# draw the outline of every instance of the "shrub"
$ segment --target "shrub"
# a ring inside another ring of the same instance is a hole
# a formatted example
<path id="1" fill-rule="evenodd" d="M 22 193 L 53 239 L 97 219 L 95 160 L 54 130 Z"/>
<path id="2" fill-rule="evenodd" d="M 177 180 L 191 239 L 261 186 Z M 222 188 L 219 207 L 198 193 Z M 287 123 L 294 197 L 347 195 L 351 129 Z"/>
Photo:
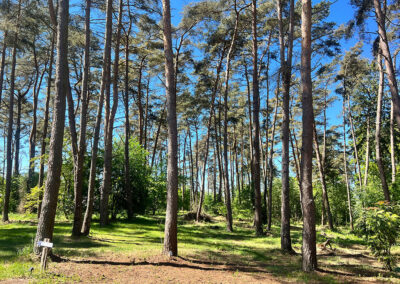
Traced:
<path id="1" fill-rule="evenodd" d="M 356 223 L 358 233 L 364 237 L 373 255 L 377 257 L 379 261 L 383 262 L 386 268 L 391 271 L 396 264 L 396 257 L 391 254 L 391 249 L 396 243 L 399 236 L 400 224 L 400 217 L 398 214 L 400 211 L 400 207 L 397 205 L 382 201 L 376 203 L 376 207 L 365 208 Z"/>

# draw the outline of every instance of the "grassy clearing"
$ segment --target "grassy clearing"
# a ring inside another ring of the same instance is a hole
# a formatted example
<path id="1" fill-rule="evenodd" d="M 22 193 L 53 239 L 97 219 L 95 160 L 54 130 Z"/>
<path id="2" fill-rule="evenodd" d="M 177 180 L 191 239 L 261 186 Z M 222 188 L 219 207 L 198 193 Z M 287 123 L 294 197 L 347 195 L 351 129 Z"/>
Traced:
<path id="1" fill-rule="evenodd" d="M 349 232 L 347 228 L 341 228 L 334 232 L 318 227 L 318 243 L 322 243 L 326 238 L 319 233 L 323 232 L 333 240 L 333 251 L 318 249 L 320 272 L 304 274 L 301 270 L 301 255 L 285 255 L 280 252 L 280 242 L 279 227 L 274 226 L 267 237 L 255 237 L 250 223 L 243 221 L 235 223 L 235 232 L 231 233 L 227 232 L 222 218 L 218 218 L 212 223 L 203 223 L 187 222 L 179 218 L 179 253 L 181 260 L 186 262 L 180 266 L 196 269 L 196 265 L 206 265 L 208 267 L 223 267 L 222 271 L 229 271 L 235 278 L 237 274 L 247 273 L 257 279 L 257 275 L 268 275 L 277 281 L 338 283 L 349 282 L 379 281 L 400 282 L 400 275 L 396 272 L 389 273 L 382 269 L 382 265 L 369 255 L 362 240 Z M 163 216 L 137 216 L 133 221 L 117 221 L 102 229 L 95 221 L 90 236 L 76 239 L 70 237 L 71 223 L 62 219 L 58 220 L 54 234 L 54 253 L 65 259 L 80 261 L 88 261 L 86 269 L 90 269 L 90 262 L 100 262 L 104 265 L 126 265 L 131 263 L 148 264 L 147 260 L 159 256 L 162 250 L 164 223 Z M 88 279 L 81 274 L 65 270 L 60 264 L 52 263 L 47 274 L 41 274 L 36 260 L 31 254 L 36 229 L 35 216 L 11 215 L 12 223 L 0 225 L 0 280 L 9 279 L 23 279 L 40 283 L 55 282 L 73 282 Z M 300 254 L 301 248 L 301 225 L 292 226 L 292 239 L 294 249 Z M 158 265 L 169 266 L 165 261 L 159 261 Z M 398 246 L 393 252 L 400 254 Z M 94 282 L 103 280 L 95 278 Z M 127 271 L 121 268 L 121 273 Z M 206 269 L 201 266 L 197 269 Z M 30 267 L 34 268 L 31 274 Z"/>

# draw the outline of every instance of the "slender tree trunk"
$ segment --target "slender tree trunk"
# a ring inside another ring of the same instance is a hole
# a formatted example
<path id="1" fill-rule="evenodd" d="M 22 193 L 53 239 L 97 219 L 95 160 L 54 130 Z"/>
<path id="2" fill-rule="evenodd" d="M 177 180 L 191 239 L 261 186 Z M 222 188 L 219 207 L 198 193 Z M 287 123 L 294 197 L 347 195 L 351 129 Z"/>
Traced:
<path id="1" fill-rule="evenodd" d="M 301 70 L 302 92 L 302 107 L 303 111 L 302 118 L 302 143 L 301 166 L 302 197 L 303 217 L 303 234 L 302 257 L 302 267 L 303 271 L 309 272 L 317 269 L 316 245 L 315 214 L 315 206 L 313 194 L 312 179 L 313 138 L 313 131 L 312 127 L 314 118 L 313 113 L 312 88 L 311 71 L 311 41 L 312 9 L 311 0 L 302 0 L 301 27 L 302 40 L 301 45 Z"/>
<path id="2" fill-rule="evenodd" d="M 78 151 L 76 166 L 74 167 L 75 171 L 74 178 L 74 217 L 72 233 L 73 236 L 77 236 L 81 235 L 81 230 L 83 223 L 83 199 L 82 195 L 84 170 L 84 162 L 86 151 L 86 132 L 87 124 L 88 94 L 89 73 L 90 63 L 90 22 L 91 0 L 86 0 L 85 17 L 85 43 L 84 60 L 82 84 L 81 99 L 80 128 L 78 147 L 77 151 Z"/>
<path id="3" fill-rule="evenodd" d="M 219 109 L 218 115 L 219 119 L 218 120 L 218 124 L 217 121 L 216 116 L 214 116 L 215 134 L 217 157 L 218 161 L 219 177 L 219 182 L 218 199 L 217 197 L 218 202 L 222 202 L 222 188 L 224 172 L 223 169 L 222 156 L 220 142 L 220 131 L 217 130 L 220 130 L 220 115 L 221 113 Z"/>
<path id="4" fill-rule="evenodd" d="M 370 119 L 368 115 L 367 120 L 367 128 L 366 139 L 366 143 L 365 162 L 365 166 L 364 179 L 363 184 L 364 188 L 366 188 L 368 183 L 368 175 L 369 165 L 370 147 Z"/>
<path id="5" fill-rule="evenodd" d="M 132 219 L 133 215 L 133 196 L 131 187 L 130 174 L 130 153 L 129 149 L 130 133 L 129 107 L 129 62 L 130 64 L 129 58 L 130 54 L 129 50 L 130 46 L 129 42 L 132 25 L 132 19 L 130 15 L 129 20 L 129 27 L 125 35 L 125 84 L 124 97 L 125 119 L 125 132 L 124 155 L 124 189 L 126 196 L 127 211 L 127 215 L 128 219 Z M 146 148 L 146 141 L 145 143 L 144 143 Z"/>
<path id="6" fill-rule="evenodd" d="M 44 183 L 44 168 L 45 158 L 44 158 L 46 151 L 46 145 L 48 129 L 49 117 L 49 111 L 51 95 L 52 81 L 52 76 L 54 56 L 55 33 L 52 34 L 51 44 L 50 57 L 48 74 L 47 85 L 47 90 L 45 106 L 45 110 L 43 122 L 44 123 L 43 128 L 43 134 L 41 144 L 40 164 L 38 186 L 42 187 Z M 39 193 L 38 210 L 38 218 L 40 217 L 41 207 L 43 195 Z"/>
<path id="7" fill-rule="evenodd" d="M 393 60 L 390 51 L 389 44 L 386 32 L 386 23 L 385 25 L 386 17 L 386 1 L 382 1 L 384 2 L 383 12 L 382 10 L 381 1 L 379 0 L 373 0 L 375 10 L 376 20 L 378 27 L 378 32 L 380 39 L 379 44 L 383 57 L 385 61 L 386 71 L 388 77 L 388 81 L 389 87 L 391 93 L 393 104 L 393 110 L 397 125 L 400 129 L 400 98 L 398 92 L 398 88 Z"/>
<path id="8" fill-rule="evenodd" d="M 34 243 L 34 250 L 36 254 L 40 253 L 40 249 L 36 243 L 46 238 L 52 240 L 53 234 L 58 195 L 61 177 L 63 140 L 65 119 L 66 101 L 66 97 L 68 90 L 68 78 L 69 74 L 68 69 L 68 29 L 69 7 L 69 0 L 59 0 L 58 16 L 57 37 L 56 79 L 55 84 L 56 88 L 54 102 L 54 111 L 51 135 L 49 156 L 47 177 L 41 211 L 37 229 L 36 237 Z"/>
<path id="9" fill-rule="evenodd" d="M 141 59 L 139 67 L 138 86 L 137 85 L 138 90 L 138 94 L 137 101 L 139 112 L 139 141 L 140 145 L 143 145 L 144 135 L 144 114 L 142 100 L 142 77 L 144 65 L 144 62 L 146 58 L 146 56 L 145 56 Z"/>
<path id="10" fill-rule="evenodd" d="M 347 145 L 346 140 L 346 121 L 345 117 L 346 115 L 345 100 L 343 97 L 343 150 L 344 170 L 345 180 L 346 184 L 347 194 L 348 207 L 350 223 L 350 227 L 353 232 L 354 227 L 353 226 L 353 218 L 351 202 L 351 197 L 349 181 L 348 177 L 347 166 L 347 156 L 346 149 Z"/>
<path id="11" fill-rule="evenodd" d="M 235 24 L 233 34 L 228 52 L 226 59 L 225 86 L 224 93 L 224 121 L 223 140 L 224 150 L 223 154 L 225 171 L 224 179 L 225 177 L 225 202 L 227 210 L 226 221 L 227 219 L 227 230 L 231 232 L 233 231 L 232 220 L 231 196 L 230 189 L 229 175 L 228 152 L 228 100 L 229 86 L 230 70 L 231 58 L 233 54 L 233 49 L 235 45 L 237 34 L 239 20 L 240 10 L 237 9 L 237 5 L 236 0 L 234 2 L 236 16 L 235 20 Z"/>
<path id="12" fill-rule="evenodd" d="M 190 126 L 188 126 L 189 145 L 190 158 L 189 163 L 190 161 L 191 182 L 191 186 L 190 203 L 190 209 L 193 210 L 194 208 L 194 187 L 195 187 L 194 182 L 195 184 L 194 177 L 194 169 L 193 158 L 192 143 Z"/>
<path id="13" fill-rule="evenodd" d="M 22 102 L 23 96 L 18 90 L 17 101 L 17 117 L 16 121 L 15 142 L 15 146 L 14 153 L 15 157 L 14 162 L 14 176 L 17 177 L 20 175 L 19 168 L 20 170 L 20 163 L 19 165 L 20 155 L 20 151 L 21 131 L 21 120 Z"/>
<path id="14" fill-rule="evenodd" d="M 185 202 L 185 198 L 186 182 L 186 153 L 187 139 L 187 135 L 186 133 L 184 140 L 183 156 L 182 165 L 182 173 L 183 177 L 182 190 L 182 211 L 186 210 L 185 209 L 185 205 L 184 207 Z"/>
<path id="15" fill-rule="evenodd" d="M 350 105 L 350 100 L 348 96 L 347 99 L 347 100 L 349 112 L 348 111 L 350 126 L 353 143 L 354 155 L 356 162 L 356 169 L 359 182 L 360 190 L 362 189 L 362 184 L 361 169 L 359 159 L 358 157 L 357 140 L 355 133 L 353 122 Z"/>
<path id="16" fill-rule="evenodd" d="M 37 112 L 38 98 L 39 92 L 42 82 L 47 66 L 43 67 L 45 68 L 40 76 L 39 65 L 37 59 L 36 47 L 34 43 L 33 48 L 34 61 L 36 73 L 35 81 L 33 91 L 33 110 L 32 125 L 29 137 L 29 164 L 27 184 L 27 190 L 29 193 L 32 186 L 33 188 L 32 180 L 35 169 L 35 164 L 33 160 L 36 155 L 36 150 L 37 128 Z M 47 61 L 46 64 L 47 65 Z"/>
<path id="17" fill-rule="evenodd" d="M 253 156 L 252 160 L 253 170 L 253 182 L 255 198 L 255 211 L 254 220 L 256 235 L 259 236 L 263 234 L 262 224 L 261 199 L 261 185 L 260 154 L 260 139 L 259 141 L 260 133 L 260 125 L 259 118 L 260 106 L 260 102 L 258 70 L 258 55 L 257 48 L 258 50 L 257 33 L 257 0 L 252 0 L 252 23 L 253 45 L 252 49 L 253 51 L 253 136 Z"/>
<path id="18" fill-rule="evenodd" d="M 204 162 L 203 160 L 202 183 L 201 188 L 199 205 L 198 205 L 196 217 L 197 222 L 201 221 L 200 220 L 201 212 L 204 199 L 206 169 L 209 151 L 209 148 L 211 132 L 212 118 L 213 120 L 214 112 L 215 100 L 218 89 L 221 69 L 224 56 L 225 50 L 223 50 L 218 64 L 216 73 L 217 75 L 216 80 L 214 84 L 210 105 L 210 115 L 208 119 L 207 128 L 206 140 L 205 151 Z"/>
<path id="19" fill-rule="evenodd" d="M 281 206 L 281 250 L 289 252 L 293 252 L 290 235 L 290 194 L 289 171 L 289 161 L 290 157 L 289 150 L 289 143 L 290 127 L 289 129 L 290 117 L 289 109 L 290 97 L 291 70 L 294 24 L 294 1 L 290 0 L 290 11 L 289 28 L 288 47 L 286 59 L 285 58 L 285 47 L 282 14 L 282 4 L 281 0 L 277 0 L 277 7 L 279 26 L 280 53 L 281 61 L 281 69 L 283 89 L 283 110 L 282 133 L 282 183 Z"/>
<path id="20" fill-rule="evenodd" d="M 90 168 L 89 179 L 88 194 L 87 205 L 81 230 L 82 234 L 86 236 L 89 235 L 91 224 L 93 210 L 94 200 L 94 191 L 96 175 L 97 163 L 98 147 L 100 135 L 100 131 L 102 116 L 105 94 L 106 91 L 109 97 L 110 89 L 110 76 L 111 46 L 112 24 L 112 0 L 107 0 L 105 40 L 103 56 L 103 66 L 99 100 L 97 110 L 96 122 L 92 147 L 91 165 Z"/>
<path id="21" fill-rule="evenodd" d="M 252 162 L 253 156 L 253 148 L 254 144 L 253 141 L 253 137 L 252 133 L 253 127 L 252 108 L 251 103 L 251 93 L 250 82 L 247 68 L 247 64 L 248 63 L 244 62 L 245 72 L 246 84 L 247 88 L 247 102 L 248 108 L 249 122 L 248 133 L 250 140 L 250 157 L 251 161 L 250 162 L 251 166 L 251 170 L 253 170 Z"/>
<path id="22" fill-rule="evenodd" d="M 111 108 L 111 96 L 107 93 L 105 105 L 105 118 L 104 129 L 105 135 L 103 177 L 103 184 L 101 188 L 100 205 L 100 225 L 103 226 L 109 224 L 109 210 L 108 206 L 109 200 L 109 195 L 111 191 L 112 160 L 112 149 L 114 120 L 118 105 L 118 91 L 119 69 L 119 62 L 120 42 L 122 26 L 123 10 L 123 2 L 120 0 L 119 5 L 118 22 L 116 38 L 113 72 L 113 82 L 112 80 L 113 88 L 113 103 Z M 112 3 L 110 7 L 112 11 Z"/>
<path id="23" fill-rule="evenodd" d="M 395 149 L 395 145 L 394 122 L 394 114 L 393 101 L 391 101 L 391 105 L 390 122 L 390 145 L 391 163 L 391 167 L 392 171 L 391 182 L 393 186 L 396 182 L 396 168 Z"/>
<path id="24" fill-rule="evenodd" d="M 276 96 L 272 126 L 271 137 L 271 147 L 269 153 L 270 153 L 268 170 L 269 176 L 268 187 L 269 185 L 268 192 L 268 209 L 267 230 L 269 231 L 271 230 L 272 220 L 272 196 L 273 182 L 274 172 L 273 167 L 274 169 L 273 160 L 274 153 L 275 135 L 277 118 L 278 112 L 279 98 L 280 79 L 280 75 L 278 75 L 277 87 L 276 92 Z"/>
<path id="25" fill-rule="evenodd" d="M 384 92 L 384 70 L 383 70 L 381 54 L 378 54 L 378 59 L 377 57 L 378 62 L 379 74 L 379 84 L 377 102 L 376 120 L 375 143 L 376 160 L 380 176 L 383 191 L 384 195 L 386 201 L 390 201 L 390 194 L 387 182 L 382 159 L 381 154 L 380 140 L 381 136 L 380 132 L 381 128 L 381 121 L 382 103 Z"/>
<path id="26" fill-rule="evenodd" d="M 321 152 L 320 154 L 318 139 L 315 122 L 314 122 L 313 126 L 314 138 L 314 142 L 318 168 L 319 171 L 322 188 L 323 205 L 327 216 L 329 228 L 332 230 L 334 229 L 332 217 L 327 190 L 325 175 L 325 171 L 323 166 Z"/>
<path id="27" fill-rule="evenodd" d="M 11 190 L 12 176 L 12 147 L 13 127 L 14 105 L 15 78 L 16 66 L 17 48 L 19 32 L 19 22 L 21 11 L 21 0 L 19 0 L 18 5 L 17 30 L 15 34 L 12 51 L 12 58 L 10 79 L 9 100 L 8 120 L 7 137 L 7 149 L 6 158 L 7 162 L 6 179 L 6 184 L 4 198 L 3 214 L 2 219 L 4 223 L 9 221 L 8 215 L 9 211 L 9 206 Z"/>
<path id="28" fill-rule="evenodd" d="M 153 169 L 157 147 L 162 124 L 164 118 L 166 105 L 164 104 L 161 116 L 159 120 L 159 122 L 156 134 L 153 150 L 151 164 L 151 169 Z"/>
<path id="29" fill-rule="evenodd" d="M 178 185 L 177 146 L 177 128 L 176 105 L 176 94 L 174 68 L 172 45 L 172 38 L 170 4 L 170 0 L 163 0 L 163 33 L 165 62 L 165 82 L 167 97 L 167 112 L 168 134 L 168 153 L 167 176 L 167 203 L 164 238 L 164 245 L 163 252 L 168 255 L 174 256 L 178 256 L 177 237 L 177 222 L 178 200 Z"/>
<path id="30" fill-rule="evenodd" d="M 144 126 L 144 149 L 147 150 L 147 140 L 148 132 L 148 116 L 149 104 L 150 86 L 150 75 L 147 81 L 146 94 L 146 105 L 145 109 Z"/>
<path id="31" fill-rule="evenodd" d="M 5 30 L 3 38 L 3 42 L 1 59 L 0 72 L 0 105 L 1 107 L 2 99 L 3 86 L 4 78 L 4 73 L 5 69 L 7 45 L 6 41 L 8 40 L 8 30 Z"/>

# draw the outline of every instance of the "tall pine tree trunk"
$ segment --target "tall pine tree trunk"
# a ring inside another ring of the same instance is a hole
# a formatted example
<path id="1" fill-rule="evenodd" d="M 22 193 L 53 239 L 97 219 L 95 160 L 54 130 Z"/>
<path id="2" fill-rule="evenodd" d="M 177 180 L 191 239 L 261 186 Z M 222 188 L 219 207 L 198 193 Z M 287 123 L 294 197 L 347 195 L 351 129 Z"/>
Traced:
<path id="1" fill-rule="evenodd" d="M 104 132 L 105 136 L 104 149 L 103 178 L 103 184 L 101 188 L 100 205 L 100 225 L 103 226 L 109 224 L 109 210 L 108 206 L 111 189 L 112 161 L 112 149 L 114 121 L 118 103 L 118 92 L 119 70 L 119 60 L 120 42 L 122 26 L 122 21 L 123 1 L 119 0 L 119 8 L 117 30 L 115 48 L 112 84 L 113 84 L 113 103 L 111 108 L 111 97 L 110 93 L 106 93 L 105 110 L 105 115 Z"/>
<path id="2" fill-rule="evenodd" d="M 263 234 L 262 224 L 261 199 L 261 179 L 260 156 L 260 121 L 259 123 L 260 102 L 258 70 L 258 55 L 257 48 L 258 50 L 257 33 L 257 0 L 252 0 L 252 24 L 253 44 L 252 48 L 253 52 L 253 134 L 253 156 L 252 160 L 253 170 L 253 180 L 255 200 L 255 214 L 254 219 L 256 234 L 259 236 Z"/>
<path id="3" fill-rule="evenodd" d="M 290 0 L 289 33 L 287 45 L 288 45 L 287 55 L 285 59 L 285 47 L 286 45 L 284 39 L 282 12 L 282 2 L 278 0 L 277 5 L 279 28 L 279 33 L 281 65 L 281 70 L 283 89 L 283 103 L 282 140 L 282 183 L 281 206 L 281 250 L 289 252 L 293 252 L 290 235 L 290 194 L 289 171 L 289 160 L 290 156 L 289 149 L 289 142 L 290 130 L 289 126 L 290 120 L 290 114 L 289 110 L 290 96 L 291 72 L 293 42 L 294 22 L 294 1 Z"/>
<path id="4" fill-rule="evenodd" d="M 381 147 L 380 143 L 381 133 L 380 135 L 381 127 L 381 121 L 382 103 L 384 92 L 384 70 L 383 70 L 381 54 L 379 53 L 377 58 L 379 71 L 379 84 L 377 101 L 376 120 L 375 143 L 376 161 L 378 168 L 382 186 L 383 193 L 386 201 L 390 201 L 390 195 L 387 182 L 382 159 L 381 154 Z"/>
<path id="5" fill-rule="evenodd" d="M 343 98 L 343 151 L 344 171 L 345 179 L 347 194 L 348 209 L 349 213 L 350 227 L 352 231 L 354 229 L 353 224 L 353 218 L 351 200 L 351 196 L 349 180 L 348 176 L 347 165 L 347 149 L 346 134 L 347 136 L 346 129 L 346 115 L 345 98 Z"/>
<path id="6" fill-rule="evenodd" d="M 313 140 L 313 129 L 312 127 L 314 118 L 313 113 L 312 88 L 311 71 L 311 54 L 312 50 L 311 43 L 311 37 L 312 11 L 311 0 L 302 0 L 301 27 L 302 40 L 301 45 L 301 70 L 302 92 L 302 142 L 301 165 L 301 170 L 303 219 L 302 267 L 303 271 L 309 272 L 317 269 L 316 243 L 315 212 L 315 206 L 313 194 L 312 177 Z"/>
<path id="7" fill-rule="evenodd" d="M 43 122 L 43 134 L 41 144 L 40 163 L 39 172 L 38 187 L 42 187 L 44 183 L 44 165 L 45 161 L 46 145 L 48 130 L 49 116 L 49 112 L 51 96 L 52 82 L 52 77 L 54 57 L 55 33 L 52 34 L 51 43 L 50 57 L 47 84 L 46 98 L 45 105 L 45 110 Z M 38 209 L 37 213 L 40 218 L 41 207 L 43 195 L 40 192 L 38 203 Z"/>
<path id="8" fill-rule="evenodd" d="M 100 131 L 102 116 L 105 94 L 106 91 L 109 95 L 110 84 L 110 80 L 111 52 L 112 21 L 112 0 L 107 0 L 106 19 L 106 24 L 104 48 L 103 57 L 103 66 L 99 100 L 97 110 L 96 122 L 92 147 L 92 153 L 90 170 L 89 177 L 88 195 L 87 204 L 81 231 L 83 235 L 88 235 L 90 231 L 91 222 L 93 210 L 94 200 L 94 192 L 96 175 L 97 163 L 98 147 L 100 135 Z"/>
<path id="9" fill-rule="evenodd" d="M 86 0 L 85 17 L 85 41 L 84 60 L 82 84 L 81 99 L 80 128 L 77 156 L 74 176 L 74 214 L 72 234 L 73 236 L 77 236 L 81 235 L 81 230 L 83 222 L 83 201 L 82 192 L 83 188 L 84 162 L 86 151 L 86 136 L 87 120 L 88 98 L 88 90 L 90 61 L 90 20 L 91 0 Z"/>
<path id="10" fill-rule="evenodd" d="M 174 68 L 172 44 L 172 37 L 170 5 L 170 0 L 162 0 L 163 10 L 163 34 L 165 61 L 165 83 L 167 98 L 167 112 L 168 134 L 168 153 L 167 176 L 167 202 L 165 226 L 164 237 L 164 245 L 163 252 L 168 255 L 177 256 L 178 252 L 177 241 L 177 222 L 178 200 L 178 182 L 177 147 L 177 127 L 176 104 L 176 94 Z"/>
<path id="11" fill-rule="evenodd" d="M 381 6 L 381 0 L 373 0 L 375 10 L 376 20 L 378 27 L 378 32 L 380 40 L 379 44 L 383 57 L 385 61 L 386 71 L 388 77 L 388 81 L 389 87 L 391 93 L 393 104 L 394 116 L 396 120 L 398 126 L 400 129 L 400 99 L 398 91 L 398 87 L 396 78 L 395 69 L 390 51 L 389 44 L 386 32 L 386 1 L 384 1 L 384 7 Z"/>
<path id="12" fill-rule="evenodd" d="M 19 22 L 21 11 L 21 4 L 22 0 L 19 0 L 18 5 L 17 29 L 14 35 L 13 44 L 12 54 L 11 71 L 10 77 L 9 100 L 8 118 L 7 137 L 7 143 L 6 158 L 7 162 L 6 177 L 6 184 L 4 198 L 3 214 L 2 218 L 3 222 L 8 222 L 9 220 L 8 216 L 11 190 L 12 178 L 12 147 L 13 127 L 14 105 L 15 78 L 16 66 L 17 49 L 19 32 Z"/>
<path id="13" fill-rule="evenodd" d="M 69 7 L 69 0 L 59 0 L 58 14 L 57 37 L 56 79 L 55 84 L 56 88 L 54 102 L 54 110 L 51 135 L 47 177 L 42 205 L 34 246 L 34 250 L 37 254 L 41 251 L 37 245 L 38 241 L 48 238 L 52 241 L 58 196 L 61 177 L 63 140 L 65 119 L 66 101 L 66 97 L 68 90 L 69 77 L 68 64 L 68 29 Z"/>

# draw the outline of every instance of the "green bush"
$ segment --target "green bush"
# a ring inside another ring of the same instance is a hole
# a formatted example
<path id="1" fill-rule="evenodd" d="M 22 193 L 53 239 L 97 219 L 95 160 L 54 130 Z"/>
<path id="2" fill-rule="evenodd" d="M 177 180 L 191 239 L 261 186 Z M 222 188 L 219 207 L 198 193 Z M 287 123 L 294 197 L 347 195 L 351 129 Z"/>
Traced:
<path id="1" fill-rule="evenodd" d="M 391 271 L 396 264 L 396 257 L 391 254 L 391 249 L 396 243 L 399 236 L 400 226 L 400 215 L 399 217 L 400 207 L 397 205 L 382 201 L 376 203 L 376 207 L 365 208 L 359 218 L 357 219 L 356 226 L 358 234 L 362 235 L 367 242 L 372 254 L 377 257 L 379 261 L 383 262 L 386 268 Z"/>

